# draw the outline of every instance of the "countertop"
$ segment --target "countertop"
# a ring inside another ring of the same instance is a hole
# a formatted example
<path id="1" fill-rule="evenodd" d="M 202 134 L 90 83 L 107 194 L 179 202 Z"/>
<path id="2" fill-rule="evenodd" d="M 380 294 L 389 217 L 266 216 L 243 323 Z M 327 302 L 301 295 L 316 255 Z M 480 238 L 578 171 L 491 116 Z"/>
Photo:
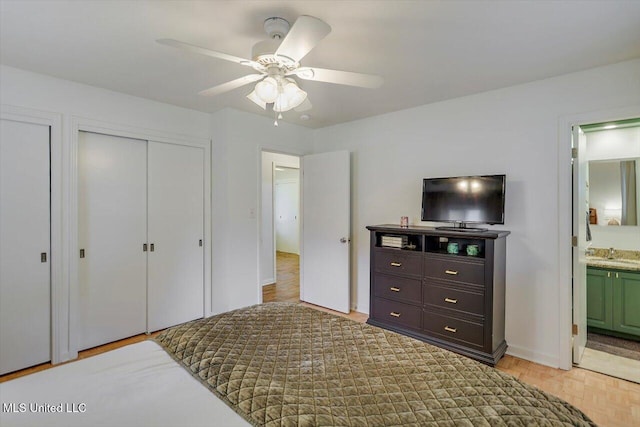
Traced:
<path id="1" fill-rule="evenodd" d="M 632 259 L 609 259 L 604 257 L 592 256 L 586 256 L 587 266 L 602 268 L 621 270 L 634 271 L 640 271 L 640 260 Z"/>

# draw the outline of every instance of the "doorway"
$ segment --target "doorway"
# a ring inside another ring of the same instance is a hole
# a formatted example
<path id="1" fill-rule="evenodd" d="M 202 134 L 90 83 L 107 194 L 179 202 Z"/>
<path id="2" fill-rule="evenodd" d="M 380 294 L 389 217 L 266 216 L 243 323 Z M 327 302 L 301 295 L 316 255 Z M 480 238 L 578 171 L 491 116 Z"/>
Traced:
<path id="1" fill-rule="evenodd" d="M 300 158 L 296 156 L 262 151 L 262 165 L 261 254 L 260 258 L 261 268 L 262 302 L 300 302 Z"/>
<path id="2" fill-rule="evenodd" d="M 574 129 L 574 148 L 578 148 L 573 164 L 574 171 L 573 202 L 574 234 L 578 239 L 574 257 L 574 322 L 581 331 L 584 350 L 574 352 L 574 366 L 640 383 L 640 199 L 638 192 L 640 183 L 640 117 L 624 120 L 585 124 Z M 580 335 L 575 335 L 574 346 L 580 346 Z"/>

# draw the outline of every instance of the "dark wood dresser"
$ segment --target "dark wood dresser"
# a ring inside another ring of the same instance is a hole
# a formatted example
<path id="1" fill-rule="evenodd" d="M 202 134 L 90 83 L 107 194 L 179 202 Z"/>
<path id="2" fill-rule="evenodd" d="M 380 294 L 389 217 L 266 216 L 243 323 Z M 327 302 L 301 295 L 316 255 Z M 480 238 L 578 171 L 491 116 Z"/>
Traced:
<path id="1" fill-rule="evenodd" d="M 492 366 L 504 355 L 507 347 L 505 339 L 505 278 L 506 236 L 511 233 L 507 231 L 446 231 L 428 227 L 416 227 L 402 228 L 395 225 L 367 226 L 371 236 L 370 243 L 371 262 L 370 273 L 370 316 L 367 323 L 407 335 L 467 356 Z M 452 247 L 457 245 L 458 252 Z"/>

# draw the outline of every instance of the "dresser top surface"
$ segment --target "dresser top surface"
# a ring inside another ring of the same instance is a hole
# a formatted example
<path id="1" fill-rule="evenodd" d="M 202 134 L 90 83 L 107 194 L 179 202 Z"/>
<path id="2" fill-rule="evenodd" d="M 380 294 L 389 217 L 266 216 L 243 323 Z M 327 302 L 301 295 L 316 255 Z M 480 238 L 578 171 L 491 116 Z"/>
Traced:
<path id="1" fill-rule="evenodd" d="M 435 227 L 419 226 L 411 225 L 413 226 L 404 227 L 394 224 L 380 224 L 382 225 L 365 226 L 369 231 L 384 232 L 427 235 L 448 237 L 469 238 L 496 239 L 505 237 L 510 234 L 510 231 L 502 230 L 477 231 L 472 229 L 468 229 L 465 231 L 460 231 L 442 230 Z"/>

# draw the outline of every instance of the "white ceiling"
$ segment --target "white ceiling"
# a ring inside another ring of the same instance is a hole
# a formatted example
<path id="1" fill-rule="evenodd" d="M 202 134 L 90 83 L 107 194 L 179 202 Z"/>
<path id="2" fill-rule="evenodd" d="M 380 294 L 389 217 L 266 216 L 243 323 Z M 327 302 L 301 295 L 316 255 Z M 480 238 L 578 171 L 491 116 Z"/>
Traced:
<path id="1" fill-rule="evenodd" d="M 186 53 L 155 43 L 156 38 L 170 38 L 247 58 L 254 43 L 267 38 L 263 28 L 264 18 L 282 16 L 292 23 L 303 14 L 319 17 L 332 27 L 332 32 L 301 61 L 302 65 L 378 74 L 384 77 L 386 83 L 379 89 L 366 89 L 306 81 L 299 82 L 313 104 L 309 121 L 300 121 L 299 113 L 285 112 L 285 121 L 316 128 L 425 104 L 568 73 L 640 57 L 640 1 L 373 1 L 145 1 L 127 0 L 115 1 L 0 0 L 0 63 L 7 65 L 205 112 L 214 112 L 226 106 L 258 114 L 267 114 L 244 97 L 252 88 L 247 86 L 213 98 L 196 95 L 199 91 L 253 72 L 244 66 L 213 58 Z"/>

